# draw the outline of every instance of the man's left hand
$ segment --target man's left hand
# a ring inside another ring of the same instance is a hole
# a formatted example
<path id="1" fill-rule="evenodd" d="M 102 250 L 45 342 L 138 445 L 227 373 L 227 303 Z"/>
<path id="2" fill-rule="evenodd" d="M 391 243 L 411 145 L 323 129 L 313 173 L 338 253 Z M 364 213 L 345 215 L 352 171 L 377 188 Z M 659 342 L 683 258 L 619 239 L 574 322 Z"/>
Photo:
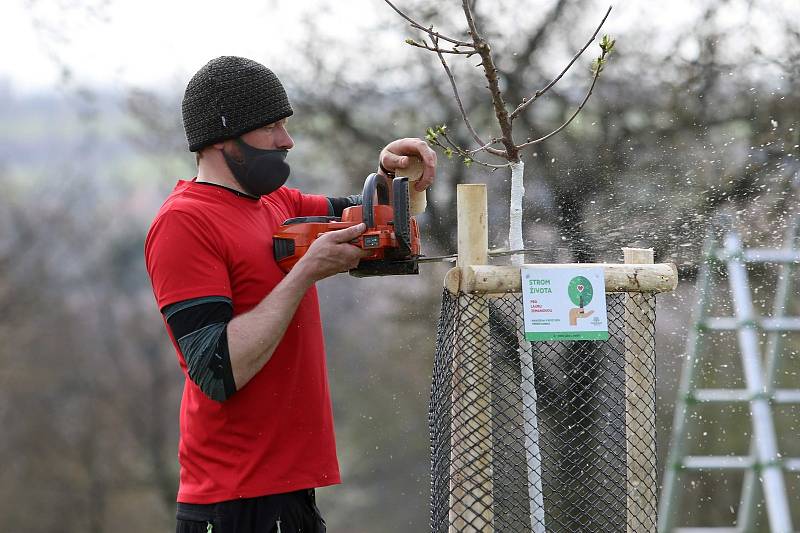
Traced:
<path id="1" fill-rule="evenodd" d="M 396 140 L 388 144 L 381 152 L 379 158 L 380 166 L 391 172 L 396 172 L 407 167 L 410 159 L 406 156 L 417 156 L 423 161 L 423 177 L 414 184 L 417 191 L 422 191 L 431 186 L 435 178 L 437 158 L 436 154 L 432 148 L 423 140 L 418 138 L 405 138 Z M 380 169 L 379 174 L 384 174 Z"/>

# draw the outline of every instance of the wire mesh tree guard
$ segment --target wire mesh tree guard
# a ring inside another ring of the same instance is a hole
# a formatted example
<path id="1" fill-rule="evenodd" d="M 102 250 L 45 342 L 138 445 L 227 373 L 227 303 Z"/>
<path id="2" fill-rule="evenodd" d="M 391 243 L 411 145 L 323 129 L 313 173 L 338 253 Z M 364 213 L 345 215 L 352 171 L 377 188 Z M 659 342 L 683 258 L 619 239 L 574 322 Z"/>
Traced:
<path id="1" fill-rule="evenodd" d="M 608 341 L 560 341 L 530 342 L 525 340 L 519 268 L 482 265 L 486 260 L 485 189 L 459 185 L 459 264 L 447 274 L 438 329 L 429 418 L 431 441 L 431 530 L 435 532 L 655 532 L 657 504 L 655 437 L 655 293 L 673 290 L 678 280 L 674 264 L 652 264 L 652 250 L 625 249 L 626 264 L 604 264 L 609 330 Z M 582 265 L 547 265 L 552 268 L 577 267 Z"/>

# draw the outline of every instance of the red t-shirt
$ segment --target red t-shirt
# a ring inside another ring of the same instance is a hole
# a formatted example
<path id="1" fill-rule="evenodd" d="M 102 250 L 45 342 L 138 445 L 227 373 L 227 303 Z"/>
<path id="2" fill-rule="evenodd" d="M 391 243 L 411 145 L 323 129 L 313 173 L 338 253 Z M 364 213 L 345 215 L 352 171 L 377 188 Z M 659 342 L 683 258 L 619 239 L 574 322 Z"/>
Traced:
<path id="1" fill-rule="evenodd" d="M 316 290 L 312 287 L 304 296 L 283 337 L 267 364 L 242 388 L 222 404 L 208 398 L 188 376 L 186 362 L 168 327 L 185 379 L 180 411 L 180 484 L 177 501 L 188 503 L 212 503 L 231 499 L 254 497 L 340 483 L 321 323 Z M 285 186 L 259 199 L 248 198 L 217 186 L 189 181 L 179 181 L 152 223 L 145 245 L 145 259 L 159 309 L 178 301 L 207 296 L 223 296 L 232 299 L 235 317 L 255 307 L 285 277 L 272 256 L 272 234 L 286 218 L 328 214 L 328 202 L 324 196 L 306 195 Z"/>

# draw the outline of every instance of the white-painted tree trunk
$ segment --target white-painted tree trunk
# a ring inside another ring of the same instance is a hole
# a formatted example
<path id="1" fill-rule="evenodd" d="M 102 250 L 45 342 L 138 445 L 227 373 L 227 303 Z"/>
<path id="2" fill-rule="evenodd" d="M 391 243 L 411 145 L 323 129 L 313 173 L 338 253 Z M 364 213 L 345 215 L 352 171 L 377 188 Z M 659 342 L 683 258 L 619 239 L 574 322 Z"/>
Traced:
<path id="1" fill-rule="evenodd" d="M 523 402 L 524 427 L 529 499 L 530 507 L 531 529 L 533 533 L 545 533 L 541 454 L 539 443 L 539 434 L 532 346 L 528 341 L 521 339 L 519 352 L 521 371 L 521 390 Z M 512 171 L 510 211 L 509 244 L 510 250 L 524 249 L 522 220 L 524 191 L 524 163 L 521 161 L 509 163 Z M 524 261 L 524 254 L 512 256 L 512 265 L 522 265 Z"/>
<path id="2" fill-rule="evenodd" d="M 509 250 L 524 249 L 522 224 L 524 189 L 524 163 L 521 161 L 510 163 L 512 172 L 511 183 L 510 219 L 509 234 Z M 524 261 L 524 254 L 512 256 L 511 260 L 513 265 L 521 265 Z"/>
<path id="3" fill-rule="evenodd" d="M 539 443 L 540 435 L 538 426 L 537 399 L 535 383 L 533 355 L 531 343 L 523 338 L 520 342 L 519 350 L 521 371 L 521 388 L 523 403 L 523 409 L 525 444 L 531 527 L 532 533 L 546 533 L 543 494 L 541 453 Z"/>

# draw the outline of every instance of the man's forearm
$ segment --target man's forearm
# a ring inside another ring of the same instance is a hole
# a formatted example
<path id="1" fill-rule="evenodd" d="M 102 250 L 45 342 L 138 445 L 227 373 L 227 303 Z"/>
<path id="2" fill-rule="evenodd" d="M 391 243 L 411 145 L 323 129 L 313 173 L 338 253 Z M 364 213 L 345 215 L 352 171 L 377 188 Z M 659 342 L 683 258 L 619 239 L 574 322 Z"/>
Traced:
<path id="1" fill-rule="evenodd" d="M 257 306 L 248 312 L 236 317 L 229 322 L 227 329 L 228 345 L 233 375 L 237 390 L 242 388 L 269 360 L 280 342 L 305 293 L 313 286 L 313 277 L 307 274 L 302 264 L 298 264 Z"/>

